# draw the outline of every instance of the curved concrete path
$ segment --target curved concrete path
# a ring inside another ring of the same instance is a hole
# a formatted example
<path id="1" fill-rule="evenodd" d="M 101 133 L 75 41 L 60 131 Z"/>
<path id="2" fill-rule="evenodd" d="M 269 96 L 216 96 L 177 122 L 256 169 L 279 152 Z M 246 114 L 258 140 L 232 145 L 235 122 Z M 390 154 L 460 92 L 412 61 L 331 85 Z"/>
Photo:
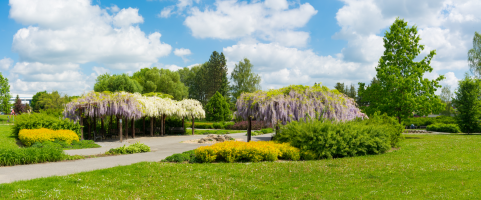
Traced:
<path id="1" fill-rule="evenodd" d="M 157 162 L 173 154 L 195 149 L 200 146 L 206 146 L 211 144 L 195 144 L 181 143 L 181 141 L 199 139 L 206 135 L 191 135 L 185 136 L 147 137 L 142 137 L 134 139 L 130 139 L 121 143 L 119 141 L 113 142 L 99 142 L 100 148 L 73 150 L 66 150 L 65 152 L 70 155 L 92 155 L 104 153 L 110 149 L 125 145 L 127 146 L 132 143 L 139 142 L 143 143 L 151 147 L 152 152 L 104 157 L 94 158 L 72 161 L 45 163 L 4 167 L 0 167 L 0 184 L 4 183 L 8 183 L 21 180 L 26 180 L 44 177 L 55 176 L 59 176 L 100 169 L 110 168 L 117 166 L 122 166 L 145 161 L 150 161 Z M 270 140 L 272 134 L 264 134 L 266 135 L 253 136 L 252 141 L 265 141 Z M 244 133 L 237 133 L 235 134 L 228 134 L 234 138 L 239 138 L 245 141 L 248 140 Z"/>

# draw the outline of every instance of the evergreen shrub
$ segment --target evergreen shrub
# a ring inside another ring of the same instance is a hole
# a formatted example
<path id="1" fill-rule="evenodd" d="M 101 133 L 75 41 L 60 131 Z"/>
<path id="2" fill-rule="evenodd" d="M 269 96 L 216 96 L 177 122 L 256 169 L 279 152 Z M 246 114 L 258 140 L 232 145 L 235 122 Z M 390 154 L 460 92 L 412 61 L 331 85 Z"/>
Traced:
<path id="1" fill-rule="evenodd" d="M 461 133 L 461 131 L 458 125 L 456 124 L 447 124 L 435 123 L 437 124 L 432 124 L 426 127 L 426 130 L 429 131 L 443 132 L 454 133 Z"/>
<path id="2" fill-rule="evenodd" d="M 229 103 L 228 103 L 222 95 L 218 92 L 216 92 L 215 95 L 210 98 L 206 106 L 205 105 L 206 119 L 208 121 L 229 121 L 231 116 L 230 107 Z"/>
<path id="3" fill-rule="evenodd" d="M 396 147 L 402 138 L 403 126 L 397 123 L 396 119 L 385 115 L 378 115 L 377 113 L 369 119 L 365 120 L 359 119 L 347 122 L 338 122 L 321 119 L 322 120 L 309 119 L 299 122 L 295 121 L 291 122 L 286 125 L 281 127 L 279 132 L 274 136 L 274 140 L 281 143 L 288 142 L 293 146 L 298 148 L 303 152 L 309 152 L 302 154 L 306 157 L 323 158 L 335 158 L 384 153 L 392 147 Z M 311 155 L 313 153 L 316 155 Z"/>

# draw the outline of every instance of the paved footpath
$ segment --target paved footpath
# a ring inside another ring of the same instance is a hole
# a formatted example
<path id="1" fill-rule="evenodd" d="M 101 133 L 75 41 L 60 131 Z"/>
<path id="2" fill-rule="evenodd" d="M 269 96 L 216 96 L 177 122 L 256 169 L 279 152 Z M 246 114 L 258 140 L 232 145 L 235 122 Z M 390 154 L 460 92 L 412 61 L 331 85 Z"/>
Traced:
<path id="1" fill-rule="evenodd" d="M 141 142 L 151 147 L 151 152 L 125 155 L 102 157 L 85 159 L 73 161 L 56 162 L 14 166 L 8 167 L 0 167 L 0 184 L 5 183 L 10 183 L 15 181 L 24 180 L 53 176 L 59 176 L 94 170 L 134 164 L 139 162 L 148 161 L 157 162 L 173 154 L 195 149 L 200 146 L 206 146 L 211 144 L 197 144 L 181 143 L 181 141 L 199 139 L 206 135 L 185 136 L 149 137 L 142 137 L 134 139 L 130 139 L 121 143 L 119 141 L 113 142 L 98 142 L 103 147 L 99 148 L 72 150 L 66 150 L 65 152 L 70 155 L 92 155 L 104 153 L 110 149 L 125 145 L 127 146 L 136 142 Z M 272 134 L 264 134 L 266 135 L 253 136 L 251 140 L 255 141 L 270 140 Z M 234 138 L 248 140 L 244 133 L 237 133 L 235 134 L 228 134 Z"/>

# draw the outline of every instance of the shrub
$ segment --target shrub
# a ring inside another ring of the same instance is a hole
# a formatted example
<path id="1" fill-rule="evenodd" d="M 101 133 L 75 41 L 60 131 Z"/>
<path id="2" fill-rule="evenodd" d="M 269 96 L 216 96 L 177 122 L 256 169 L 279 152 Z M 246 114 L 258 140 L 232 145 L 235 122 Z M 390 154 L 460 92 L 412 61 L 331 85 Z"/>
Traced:
<path id="1" fill-rule="evenodd" d="M 213 126 L 214 129 L 224 129 L 224 125 L 221 123 L 214 123 Z"/>
<path id="2" fill-rule="evenodd" d="M 385 115 L 381 116 L 376 114 L 368 120 L 358 120 L 347 122 L 337 122 L 325 120 L 308 120 L 299 122 L 295 121 L 281 127 L 280 132 L 274 136 L 274 140 L 281 143 L 288 142 L 293 146 L 302 149 L 304 157 L 310 159 L 312 152 L 315 154 L 313 157 L 320 158 L 332 158 L 384 153 L 393 146 L 397 146 L 402 137 L 403 127 L 397 123 L 395 119 Z"/>
<path id="3" fill-rule="evenodd" d="M 248 125 L 248 121 L 240 121 L 242 122 L 238 122 L 233 125 L 228 129 L 237 130 L 247 130 Z M 261 121 L 257 121 L 253 120 L 252 122 L 251 120 L 251 126 L 252 130 L 261 130 L 263 128 L 267 128 L 267 126 L 265 122 Z"/>
<path id="4" fill-rule="evenodd" d="M 266 128 L 264 129 L 263 129 L 256 131 L 251 132 L 251 135 L 254 136 L 265 134 L 269 133 L 273 133 L 275 131 L 271 128 Z M 247 133 L 246 134 L 247 136 Z"/>
<path id="5" fill-rule="evenodd" d="M 223 122 L 224 124 L 224 128 L 227 129 L 232 129 L 232 126 L 236 123 L 234 122 Z"/>
<path id="6" fill-rule="evenodd" d="M 129 154 L 146 152 L 150 152 L 150 147 L 142 143 L 138 142 L 137 143 L 130 145 L 126 147 L 125 145 L 121 147 L 116 148 L 112 148 L 104 154 L 110 155 L 125 154 Z"/>
<path id="7" fill-rule="evenodd" d="M 161 161 L 168 162 L 182 162 L 187 161 L 191 163 L 192 163 L 196 162 L 194 149 L 189 151 L 183 152 L 184 153 L 174 154 L 172 155 L 167 157 L 163 160 Z"/>
<path id="8" fill-rule="evenodd" d="M 80 138 L 80 133 L 81 127 L 79 123 L 75 123 L 68 119 L 59 119 L 58 117 L 54 117 L 46 114 L 40 113 L 34 113 L 30 114 L 23 114 L 18 116 L 15 120 L 15 124 L 14 124 L 12 133 L 17 139 L 19 132 L 23 129 L 36 129 L 45 128 L 55 130 L 69 130 L 74 131 Z"/>
<path id="9" fill-rule="evenodd" d="M 70 130 L 54 130 L 43 128 L 39 129 L 25 129 L 21 130 L 19 134 L 18 135 L 19 140 L 26 146 L 31 146 L 33 143 L 38 142 L 53 141 L 57 140 L 65 142 L 65 143 L 70 145 L 73 141 L 79 141 L 79 138 L 77 134 Z"/>
<path id="10" fill-rule="evenodd" d="M 53 162 L 57 161 L 64 160 L 67 156 L 63 151 L 60 145 L 51 143 L 52 142 L 48 142 L 40 148 L 35 148 L 31 147 L 27 148 L 7 149 L 0 149 L 0 166 L 9 166 L 18 165 L 39 163 L 48 162 Z"/>
<path id="11" fill-rule="evenodd" d="M 200 162 L 208 163 L 216 161 L 234 162 L 245 161 L 253 162 L 266 161 L 273 161 L 278 160 L 278 158 L 294 160 L 299 160 L 300 156 L 298 148 L 293 147 L 286 143 L 282 144 L 276 143 L 271 141 L 267 142 L 262 141 L 258 142 L 251 142 L 227 141 L 222 143 L 218 143 L 211 146 L 206 146 L 200 147 L 195 150 L 195 158 Z"/>
<path id="12" fill-rule="evenodd" d="M 446 132 L 451 133 L 461 133 L 461 131 L 457 124 L 447 124 L 435 123 L 437 124 L 433 124 L 426 127 L 427 129 L 427 131 Z"/>
<path id="13" fill-rule="evenodd" d="M 206 115 L 206 119 L 209 121 L 220 121 L 231 120 L 230 117 L 231 117 L 230 106 L 229 104 L 222 95 L 218 92 L 216 92 L 209 100 L 205 107 Z"/>

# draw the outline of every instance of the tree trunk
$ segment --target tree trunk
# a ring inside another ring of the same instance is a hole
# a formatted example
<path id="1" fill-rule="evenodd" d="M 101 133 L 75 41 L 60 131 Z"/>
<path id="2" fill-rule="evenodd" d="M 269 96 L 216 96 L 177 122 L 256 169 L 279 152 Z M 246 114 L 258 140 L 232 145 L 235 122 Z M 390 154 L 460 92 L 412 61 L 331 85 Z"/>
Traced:
<path id="1" fill-rule="evenodd" d="M 154 119 L 155 118 L 151 117 L 151 137 L 153 137 L 154 131 L 154 127 L 153 123 Z"/>
<path id="2" fill-rule="evenodd" d="M 82 109 L 79 110 L 80 116 L 80 118 L 79 123 L 81 127 L 80 131 L 81 139 L 82 140 L 84 140 L 83 127 L 83 122 L 84 118 L 82 116 Z"/>
<path id="3" fill-rule="evenodd" d="M 109 131 L 108 129 L 109 133 L 109 134 L 113 134 L 109 132 L 113 129 L 113 122 L 114 124 L 113 120 L 113 116 L 111 114 L 110 118 Z"/>
<path id="4" fill-rule="evenodd" d="M 251 118 L 249 115 L 248 120 L 248 125 L 247 129 L 248 127 L 247 132 L 247 142 L 250 142 L 251 140 Z"/>
<path id="5" fill-rule="evenodd" d="M 134 140 L 135 137 L 135 121 L 133 118 L 131 122 L 132 124 L 131 123 L 132 129 L 132 136 Z"/>
<path id="6" fill-rule="evenodd" d="M 119 116 L 117 116 L 117 123 L 119 134 L 119 138 L 121 143 L 123 138 L 121 137 L 123 136 L 122 133 L 122 126 L 120 122 L 121 117 Z"/>
<path id="7" fill-rule="evenodd" d="M 125 139 L 128 140 L 128 135 L 129 125 L 129 121 L 127 117 L 125 119 L 125 133 L 126 131 L 125 135 L 126 135 Z"/>
<path id="8" fill-rule="evenodd" d="M 88 139 L 91 139 L 91 122 L 89 121 L 92 121 L 88 119 Z"/>
<path id="9" fill-rule="evenodd" d="M 161 117 L 161 136 L 164 136 L 165 130 L 165 117 L 167 116 L 164 115 L 162 116 Z"/>
<path id="10" fill-rule="evenodd" d="M 194 123 L 195 123 L 194 117 L 192 115 L 192 135 L 194 135 L 194 128 L 195 130 L 194 126 L 195 127 Z"/>
<path id="11" fill-rule="evenodd" d="M 104 119 L 102 116 L 101 121 L 101 129 L 99 130 L 104 131 L 105 130 L 104 125 Z"/>

